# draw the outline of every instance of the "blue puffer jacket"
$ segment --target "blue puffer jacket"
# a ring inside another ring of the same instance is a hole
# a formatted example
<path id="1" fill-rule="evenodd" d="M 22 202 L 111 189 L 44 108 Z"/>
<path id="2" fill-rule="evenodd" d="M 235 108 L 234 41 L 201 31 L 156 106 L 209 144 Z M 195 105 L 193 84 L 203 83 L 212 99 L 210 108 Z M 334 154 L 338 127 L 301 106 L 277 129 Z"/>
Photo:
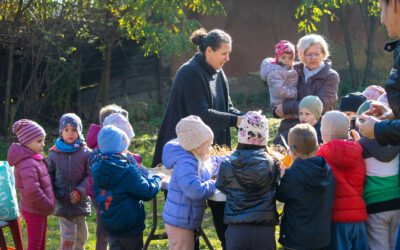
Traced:
<path id="1" fill-rule="evenodd" d="M 111 236 L 118 237 L 129 237 L 141 233 L 145 228 L 144 222 L 145 218 L 145 213 L 143 200 L 149 200 L 156 196 L 161 186 L 160 181 L 160 177 L 155 176 L 146 180 L 139 172 L 137 166 L 130 164 L 126 157 L 118 154 L 111 155 L 103 155 L 102 159 L 93 165 L 91 171 L 93 179 L 93 189 L 96 200 L 100 207 L 100 213 L 104 228 Z"/>
<path id="2" fill-rule="evenodd" d="M 211 196 L 212 196 L 216 189 L 215 186 L 215 182 L 211 179 L 211 175 L 208 169 L 204 167 L 198 169 L 198 161 L 193 155 L 183 149 L 179 144 L 177 139 L 173 139 L 164 146 L 162 156 L 162 161 L 166 168 L 173 170 L 168 189 L 167 199 L 165 203 L 162 217 L 165 223 L 174 226 L 191 230 L 199 228 L 201 224 L 206 206 L 206 199 Z"/>

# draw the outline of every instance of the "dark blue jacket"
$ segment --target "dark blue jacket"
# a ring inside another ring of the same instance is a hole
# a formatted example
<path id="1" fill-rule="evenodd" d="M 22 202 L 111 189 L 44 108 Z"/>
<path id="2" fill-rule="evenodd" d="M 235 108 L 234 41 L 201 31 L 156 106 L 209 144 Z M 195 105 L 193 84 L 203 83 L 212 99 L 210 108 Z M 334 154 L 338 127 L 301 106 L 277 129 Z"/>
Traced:
<path id="1" fill-rule="evenodd" d="M 129 237 L 141 233 L 145 228 L 144 222 L 145 218 L 145 213 L 143 200 L 149 200 L 156 196 L 161 186 L 160 181 L 160 177 L 156 176 L 147 180 L 139 172 L 137 166 L 130 164 L 124 156 L 116 154 L 111 155 L 104 155 L 102 159 L 93 165 L 91 171 L 93 179 L 93 189 L 96 200 L 101 208 L 99 208 L 104 228 L 111 236 L 118 237 Z"/>
<path id="2" fill-rule="evenodd" d="M 314 157 L 307 159 L 296 159 L 283 176 L 277 191 L 277 199 L 285 203 L 283 211 L 283 215 L 280 227 L 280 236 L 279 241 L 285 248 L 302 249 L 315 249 L 327 247 L 331 241 L 331 215 L 335 189 L 335 180 L 330 168 L 323 157 Z"/>
<path id="3" fill-rule="evenodd" d="M 275 161 L 263 150 L 237 150 L 230 156 L 230 160 L 221 164 L 217 180 L 216 185 L 219 190 L 227 195 L 227 199 L 225 207 L 224 223 L 229 224 L 247 224 L 258 225 L 275 226 L 278 221 L 278 214 L 276 208 L 276 201 L 275 196 L 279 178 L 279 163 Z"/>
<path id="4" fill-rule="evenodd" d="M 206 63 L 203 53 L 198 53 L 179 69 L 172 84 L 168 103 L 160 130 L 158 136 L 152 164 L 153 167 L 160 163 L 163 147 L 169 140 L 177 137 L 175 130 L 177 123 L 183 118 L 189 115 L 197 115 L 211 128 L 214 134 L 214 144 L 226 145 L 230 148 L 231 142 L 230 131 L 229 127 L 235 127 L 237 122 L 237 116 L 243 114 L 234 108 L 230 98 L 228 81 L 222 69 L 218 71 Z M 223 103 L 224 108 L 218 108 L 213 96 L 217 90 L 215 86 L 222 86 L 223 95 L 218 93 L 217 97 L 220 103 Z"/>
<path id="5" fill-rule="evenodd" d="M 385 50 L 390 51 L 394 51 L 394 65 L 392 69 L 388 80 L 386 83 L 385 88 L 390 107 L 393 111 L 396 120 L 386 120 L 375 124 L 374 130 L 375 136 L 379 144 L 383 146 L 390 145 L 400 145 L 400 80 L 400 39 L 386 44 Z"/>

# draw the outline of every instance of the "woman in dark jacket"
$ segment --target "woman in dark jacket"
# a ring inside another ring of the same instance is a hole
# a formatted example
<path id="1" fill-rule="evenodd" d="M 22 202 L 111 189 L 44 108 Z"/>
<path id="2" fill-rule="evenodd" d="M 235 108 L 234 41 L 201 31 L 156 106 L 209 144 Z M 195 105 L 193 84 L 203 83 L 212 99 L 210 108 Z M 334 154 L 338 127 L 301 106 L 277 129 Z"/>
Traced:
<path id="1" fill-rule="evenodd" d="M 230 99 L 228 81 L 222 69 L 223 65 L 229 60 L 229 55 L 231 51 L 231 38 L 228 34 L 221 30 L 215 29 L 207 33 L 204 29 L 199 29 L 194 32 L 191 37 L 191 41 L 198 46 L 199 52 L 196 54 L 178 70 L 171 88 L 169 100 L 158 136 L 152 165 L 153 167 L 161 163 L 161 157 L 163 146 L 170 140 L 177 137 L 175 130 L 176 125 L 181 119 L 190 115 L 197 115 L 211 128 L 214 134 L 214 144 L 231 146 L 230 127 L 235 127 L 240 123 L 240 119 L 241 112 L 234 108 Z M 224 248 L 225 245 L 225 237 L 224 236 L 226 228 L 222 221 L 224 207 L 226 203 L 222 202 L 209 201 L 209 205 L 213 214 L 214 223 L 216 227 L 218 236 Z"/>
<path id="2" fill-rule="evenodd" d="M 338 99 L 337 95 L 339 82 L 340 81 L 338 73 L 331 68 L 332 64 L 330 60 L 328 59 L 329 55 L 328 45 L 322 36 L 314 34 L 304 36 L 300 39 L 297 46 L 298 50 L 298 55 L 301 61 L 302 62 L 294 66 L 299 76 L 297 88 L 298 94 L 296 99 L 285 100 L 282 104 L 277 105 L 275 111 L 276 115 L 285 119 L 280 123 L 279 132 L 277 136 L 274 140 L 274 144 L 279 144 L 283 145 L 281 138 L 281 133 L 286 140 L 290 128 L 299 123 L 297 116 L 299 103 L 305 96 L 312 95 L 318 96 L 323 104 L 323 110 L 322 114 L 333 109 Z"/>

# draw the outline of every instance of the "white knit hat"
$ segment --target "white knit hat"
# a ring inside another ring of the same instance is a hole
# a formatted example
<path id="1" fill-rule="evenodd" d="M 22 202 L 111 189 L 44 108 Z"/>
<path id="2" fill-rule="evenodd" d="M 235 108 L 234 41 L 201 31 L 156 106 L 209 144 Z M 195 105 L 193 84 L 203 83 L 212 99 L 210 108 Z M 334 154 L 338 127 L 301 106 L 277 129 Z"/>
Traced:
<path id="1" fill-rule="evenodd" d="M 327 139 L 329 141 L 336 139 L 348 139 L 349 137 L 349 133 L 350 123 L 348 118 L 343 112 L 337 111 L 330 111 L 324 114 L 321 121 L 321 135 Z"/>
<path id="2" fill-rule="evenodd" d="M 103 126 L 112 125 L 113 125 L 117 127 L 126 133 L 130 141 L 135 135 L 131 125 L 128 120 L 125 116 L 119 113 L 114 113 L 106 117 L 103 123 Z"/>
<path id="3" fill-rule="evenodd" d="M 184 149 L 188 151 L 195 149 L 202 145 L 205 142 L 211 138 L 213 138 L 213 133 L 210 127 L 203 122 L 200 117 L 193 115 L 184 118 L 180 120 L 176 126 L 176 132 L 180 146 Z"/>
<path id="4" fill-rule="evenodd" d="M 262 146 L 266 146 L 268 141 L 268 122 L 267 118 L 263 115 L 261 115 L 261 111 L 250 111 L 246 113 L 246 114 L 240 124 L 238 134 L 238 142 L 242 144 L 249 144 Z"/>

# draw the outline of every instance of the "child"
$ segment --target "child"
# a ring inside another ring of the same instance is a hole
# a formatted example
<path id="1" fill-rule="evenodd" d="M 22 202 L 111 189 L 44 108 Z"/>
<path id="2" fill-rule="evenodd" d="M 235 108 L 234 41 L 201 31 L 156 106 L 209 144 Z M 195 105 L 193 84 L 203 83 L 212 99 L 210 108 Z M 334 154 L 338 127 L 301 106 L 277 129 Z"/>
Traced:
<path id="1" fill-rule="evenodd" d="M 119 113 L 114 113 L 105 118 L 103 124 L 104 126 L 113 125 L 117 127 L 127 134 L 129 142 L 135 135 L 131 125 L 128 120 L 125 116 Z M 96 220 L 97 224 L 96 231 L 96 250 L 106 250 L 108 242 L 108 234 L 106 230 L 104 230 L 101 219 L 99 207 L 98 203 L 96 201 L 95 197 L 92 197 L 92 203 L 96 210 Z M 91 153 L 88 159 L 89 167 L 90 169 L 93 165 L 93 164 L 102 159 L 103 155 L 100 149 L 96 147 Z M 131 153 L 127 151 L 126 157 L 131 165 L 138 166 L 135 156 Z M 142 166 L 138 167 L 139 172 L 143 177 L 148 178 L 148 172 L 146 168 Z M 92 178 L 90 178 L 91 182 L 89 188 L 89 195 L 91 194 L 94 196 L 92 188 Z M 89 176 L 91 177 L 91 173 Z"/>
<path id="2" fill-rule="evenodd" d="M 268 83 L 270 96 L 270 106 L 273 114 L 276 115 L 274 111 L 275 111 L 276 105 L 280 104 L 286 99 L 297 99 L 297 88 L 298 76 L 297 72 L 292 68 L 295 56 L 295 48 L 293 44 L 285 40 L 281 40 L 275 47 L 275 58 L 266 58 L 262 63 L 260 69 L 260 76 L 262 81 L 266 81 Z"/>
<path id="3" fill-rule="evenodd" d="M 42 127 L 34 121 L 23 119 L 13 123 L 12 131 L 18 138 L 19 143 L 13 143 L 8 150 L 7 160 L 11 166 L 15 166 L 15 170 L 14 174 L 17 188 L 20 193 L 20 209 L 26 223 L 28 238 L 28 249 L 35 249 L 44 250 L 45 248 L 47 225 L 47 217 L 53 213 L 55 204 L 54 195 L 52 190 L 51 181 L 42 154 L 46 134 Z"/>
<path id="4" fill-rule="evenodd" d="M 60 249 L 83 249 L 88 237 L 88 231 L 85 216 L 90 216 L 90 199 L 87 194 L 89 183 L 89 169 L 87 161 L 90 153 L 90 149 L 85 144 L 83 140 L 81 119 L 75 114 L 71 113 L 67 113 L 60 118 L 59 129 L 60 137 L 56 140 L 55 145 L 51 148 L 47 159 L 48 167 L 56 199 L 56 204 L 55 215 L 59 216 L 61 240 L 60 245 Z"/>
<path id="5" fill-rule="evenodd" d="M 284 173 L 277 191 L 277 199 L 284 203 L 283 215 L 280 228 L 280 234 L 279 241 L 285 248 L 294 249 L 319 249 L 326 248 L 331 241 L 331 216 L 335 185 L 335 181 L 330 168 L 324 158 L 314 156 L 318 148 L 317 136 L 314 128 L 308 124 L 299 124 L 290 129 L 288 141 L 291 154 L 294 159 L 294 161 L 290 168 L 286 170 L 282 169 Z"/>
<path id="6" fill-rule="evenodd" d="M 383 87 L 376 85 L 370 85 L 364 90 L 362 94 L 366 97 L 367 100 L 370 100 L 377 101 L 380 96 L 385 93 L 385 89 Z"/>
<path id="7" fill-rule="evenodd" d="M 350 93 L 342 97 L 340 102 L 340 106 L 339 110 L 345 114 L 347 114 L 346 115 L 350 121 L 353 120 L 353 116 L 356 116 L 357 111 L 360 106 L 367 100 L 365 96 L 362 93 L 358 92 L 353 92 L 355 93 Z"/>
<path id="8" fill-rule="evenodd" d="M 362 199 L 363 189 L 366 173 L 365 162 L 362 156 L 362 148 L 359 143 L 349 140 L 349 120 L 344 113 L 337 111 L 331 111 L 326 113 L 322 118 L 321 125 L 321 131 L 324 144 L 321 146 L 316 155 L 324 157 L 328 164 L 331 168 L 336 181 L 335 195 L 332 213 L 332 239 L 331 248 L 336 249 L 368 249 L 365 222 L 367 218 L 367 214 L 365 201 Z"/>
<path id="9" fill-rule="evenodd" d="M 130 163 L 127 159 L 126 154 L 129 143 L 129 139 L 126 133 L 113 125 L 103 126 L 98 136 L 98 143 L 102 156 L 101 160 L 96 162 L 91 169 L 93 178 L 93 190 L 100 209 L 100 214 L 104 229 L 109 233 L 109 240 L 110 250 L 118 249 L 123 250 L 133 249 L 138 250 L 143 248 L 143 235 L 145 215 L 143 200 L 149 200 L 156 196 L 161 186 L 161 179 L 158 175 L 148 179 L 143 178 L 138 171 L 137 166 Z"/>
<path id="10" fill-rule="evenodd" d="M 399 146 L 381 146 L 376 139 L 370 139 L 366 137 L 362 137 L 359 142 L 363 149 L 363 155 L 366 165 L 366 179 L 364 187 L 363 197 L 366 203 L 367 213 L 366 227 L 368 240 L 369 249 L 394 249 L 397 231 L 398 223 L 400 219 L 400 190 L 399 167 Z M 367 101 L 357 110 L 357 116 L 369 110 L 371 101 Z"/>
<path id="11" fill-rule="evenodd" d="M 322 144 L 322 140 L 320 128 L 321 127 L 320 120 L 322 114 L 323 108 L 323 102 L 318 98 L 320 97 L 311 95 L 305 97 L 300 101 L 299 106 L 299 117 L 300 123 L 307 123 L 314 127 L 316 131 L 317 134 L 318 144 Z"/>
<path id="12" fill-rule="evenodd" d="M 278 221 L 278 215 L 276 207 L 275 193 L 280 173 L 279 162 L 271 157 L 266 151 L 266 147 L 268 139 L 268 120 L 259 112 L 250 111 L 244 117 L 239 127 L 238 140 L 238 145 L 236 151 L 230 156 L 230 160 L 223 162 L 219 170 L 216 186 L 222 192 L 227 194 L 227 199 L 225 209 L 224 223 L 229 225 L 226 233 L 227 249 L 276 249 L 275 236 L 275 227 Z"/>
<path id="13" fill-rule="evenodd" d="M 201 224 L 206 206 L 206 199 L 214 194 L 216 189 L 214 180 L 211 179 L 211 172 L 212 164 L 210 160 L 211 147 L 213 140 L 213 131 L 197 116 L 191 115 L 180 120 L 176 127 L 177 139 L 172 139 L 163 147 L 162 160 L 167 169 L 173 169 L 171 179 L 168 188 L 168 193 L 162 216 L 165 223 L 165 228 L 168 235 L 169 249 L 185 249 L 190 250 L 194 249 L 194 230 L 199 228 Z"/>

